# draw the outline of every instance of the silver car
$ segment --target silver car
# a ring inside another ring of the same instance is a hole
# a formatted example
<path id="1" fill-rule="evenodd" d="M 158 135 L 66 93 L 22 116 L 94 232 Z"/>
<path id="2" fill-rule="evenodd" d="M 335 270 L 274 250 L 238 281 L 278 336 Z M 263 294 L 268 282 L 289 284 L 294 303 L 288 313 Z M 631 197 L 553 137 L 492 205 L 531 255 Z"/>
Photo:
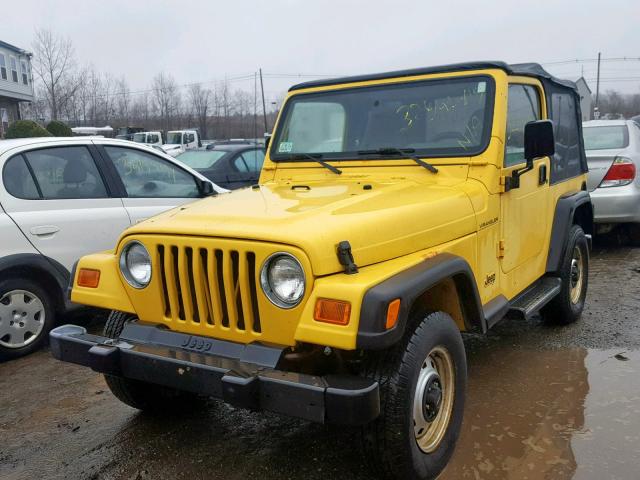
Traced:
<path id="1" fill-rule="evenodd" d="M 602 233 L 612 229 L 616 224 L 640 224 L 640 179 L 637 174 L 640 167 L 640 125 L 630 120 L 595 120 L 583 122 L 583 134 L 589 170 L 587 186 L 593 203 L 595 221 L 599 226 L 598 231 Z M 637 231 L 640 225 L 632 225 L 633 230 Z"/>

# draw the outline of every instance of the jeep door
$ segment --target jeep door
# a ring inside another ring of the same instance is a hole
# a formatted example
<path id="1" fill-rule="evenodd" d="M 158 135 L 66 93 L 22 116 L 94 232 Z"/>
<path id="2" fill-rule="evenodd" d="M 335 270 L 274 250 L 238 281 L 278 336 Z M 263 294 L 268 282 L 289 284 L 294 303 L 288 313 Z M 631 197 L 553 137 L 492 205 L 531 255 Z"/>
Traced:
<path id="1" fill-rule="evenodd" d="M 82 145 L 76 142 L 72 144 L 25 149 L 10 156 L 5 163 L 2 176 L 3 187 L 0 191 L 0 200 L 6 212 L 21 230 L 27 239 L 40 253 L 57 261 L 69 270 L 77 259 L 83 255 L 112 248 L 119 234 L 131 224 L 120 199 L 112 196 L 100 158 L 95 153 L 92 146 Z"/>
<path id="2" fill-rule="evenodd" d="M 548 212 L 548 184 L 549 157 L 534 160 L 534 169 L 520 176 L 520 186 L 502 194 L 501 203 L 502 220 L 501 225 L 502 258 L 501 266 L 503 273 L 508 273 L 536 258 L 541 253 L 543 246 L 547 244 L 549 223 Z M 504 159 L 502 173 L 504 177 L 511 177 L 514 170 L 522 169 L 527 165 L 524 156 L 524 128 L 527 122 L 541 119 L 544 108 L 542 100 L 544 98 L 540 84 L 534 80 L 523 79 L 515 83 L 510 83 L 508 89 L 508 102 Z M 514 275 L 517 282 L 527 286 L 540 275 L 534 274 Z"/>

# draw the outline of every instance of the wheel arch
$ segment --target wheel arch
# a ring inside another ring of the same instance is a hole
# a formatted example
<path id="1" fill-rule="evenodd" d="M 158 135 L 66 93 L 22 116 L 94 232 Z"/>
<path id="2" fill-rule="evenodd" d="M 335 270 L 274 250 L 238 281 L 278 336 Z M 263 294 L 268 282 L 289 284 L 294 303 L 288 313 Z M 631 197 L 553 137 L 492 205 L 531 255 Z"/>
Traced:
<path id="1" fill-rule="evenodd" d="M 560 197 L 557 202 L 554 214 L 546 268 L 546 273 L 555 274 L 559 271 L 564 253 L 568 235 L 572 225 L 579 225 L 587 235 L 593 235 L 594 231 L 593 208 L 589 193 L 583 190 Z"/>
<path id="2" fill-rule="evenodd" d="M 54 303 L 54 308 L 57 314 L 64 312 L 68 307 L 65 297 L 65 291 L 69 281 L 70 273 L 58 262 L 53 259 L 38 254 L 24 253 L 19 254 L 15 254 L 0 258 L 0 276 L 4 278 L 14 275 L 19 278 L 26 278 L 42 286 L 51 296 Z"/>
<path id="3" fill-rule="evenodd" d="M 360 314 L 360 320 L 356 344 L 357 348 L 376 350 L 387 348 L 399 341 L 404 335 L 411 316 L 419 311 L 442 311 L 450 315 L 461 330 L 477 327 L 486 332 L 486 323 L 476 283 L 470 266 L 463 258 L 449 253 L 443 253 L 428 259 L 387 279 L 371 288 L 365 293 Z M 387 308 L 390 302 L 400 298 L 400 312 L 395 326 L 389 330 L 385 328 Z"/>

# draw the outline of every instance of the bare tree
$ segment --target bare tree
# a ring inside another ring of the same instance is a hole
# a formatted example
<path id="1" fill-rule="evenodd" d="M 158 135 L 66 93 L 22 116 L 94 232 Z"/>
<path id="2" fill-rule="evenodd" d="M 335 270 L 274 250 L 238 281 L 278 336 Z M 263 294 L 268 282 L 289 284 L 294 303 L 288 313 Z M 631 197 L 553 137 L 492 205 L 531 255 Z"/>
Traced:
<path id="1" fill-rule="evenodd" d="M 203 138 L 207 138 L 207 116 L 210 104 L 211 91 L 209 89 L 205 89 L 199 84 L 194 84 L 189 87 L 188 96 L 191 111 L 198 124 L 198 127 Z"/>
<path id="2" fill-rule="evenodd" d="M 178 113 L 180 100 L 179 94 L 175 80 L 170 76 L 161 71 L 153 80 L 153 88 L 155 95 L 155 100 L 162 123 L 163 130 L 169 130 Z"/>
<path id="3" fill-rule="evenodd" d="M 74 52 L 71 41 L 54 34 L 49 30 L 40 29 L 35 31 L 35 40 L 33 45 L 34 55 L 32 65 L 36 75 L 44 85 L 44 94 L 50 110 L 51 118 L 57 120 L 61 109 L 75 92 L 77 85 L 73 82 Z"/>
<path id="4" fill-rule="evenodd" d="M 130 117 L 131 99 L 130 90 L 128 86 L 127 81 L 123 75 L 116 83 L 116 93 L 117 116 L 120 121 L 128 125 L 130 122 Z"/>

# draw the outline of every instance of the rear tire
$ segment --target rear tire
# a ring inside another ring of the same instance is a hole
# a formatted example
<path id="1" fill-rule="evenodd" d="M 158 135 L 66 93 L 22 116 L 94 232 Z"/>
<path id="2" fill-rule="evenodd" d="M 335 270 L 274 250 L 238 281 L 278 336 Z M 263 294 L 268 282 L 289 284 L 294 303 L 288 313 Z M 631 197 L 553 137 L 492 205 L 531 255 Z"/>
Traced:
<path id="1" fill-rule="evenodd" d="M 372 462 L 389 479 L 418 479 L 423 480 L 435 478 L 445 467 L 454 451 L 463 417 L 467 380 L 466 356 L 459 329 L 449 315 L 437 311 L 425 317 L 421 315 L 413 319 L 413 332 L 409 332 L 406 338 L 393 349 L 374 358 L 369 375 L 380 383 L 381 413 L 375 421 L 363 428 L 363 444 L 368 462 Z"/>
<path id="2" fill-rule="evenodd" d="M 588 284 L 589 260 L 588 242 L 582 228 L 574 224 L 570 230 L 561 269 L 560 276 L 562 282 L 560 293 L 542 309 L 541 313 L 543 318 L 546 322 L 561 325 L 568 325 L 578 320 L 581 316 L 584 307 Z"/>
<path id="3" fill-rule="evenodd" d="M 0 281 L 0 360 L 17 358 L 31 353 L 41 348 L 46 342 L 50 331 L 55 323 L 55 310 L 52 298 L 39 284 L 27 278 L 8 278 Z"/>
<path id="4" fill-rule="evenodd" d="M 629 239 L 631 246 L 640 247 L 640 223 L 630 223 L 627 228 Z"/>
<path id="5" fill-rule="evenodd" d="M 131 379 L 105 374 L 105 380 L 112 393 L 122 402 L 134 408 L 156 414 L 170 414 L 185 413 L 191 411 L 195 408 L 203 406 L 206 399 L 193 393 Z M 104 328 L 104 335 L 110 338 L 117 339 L 120 335 L 126 323 L 138 319 L 133 315 L 118 311 L 111 311 Z"/>

